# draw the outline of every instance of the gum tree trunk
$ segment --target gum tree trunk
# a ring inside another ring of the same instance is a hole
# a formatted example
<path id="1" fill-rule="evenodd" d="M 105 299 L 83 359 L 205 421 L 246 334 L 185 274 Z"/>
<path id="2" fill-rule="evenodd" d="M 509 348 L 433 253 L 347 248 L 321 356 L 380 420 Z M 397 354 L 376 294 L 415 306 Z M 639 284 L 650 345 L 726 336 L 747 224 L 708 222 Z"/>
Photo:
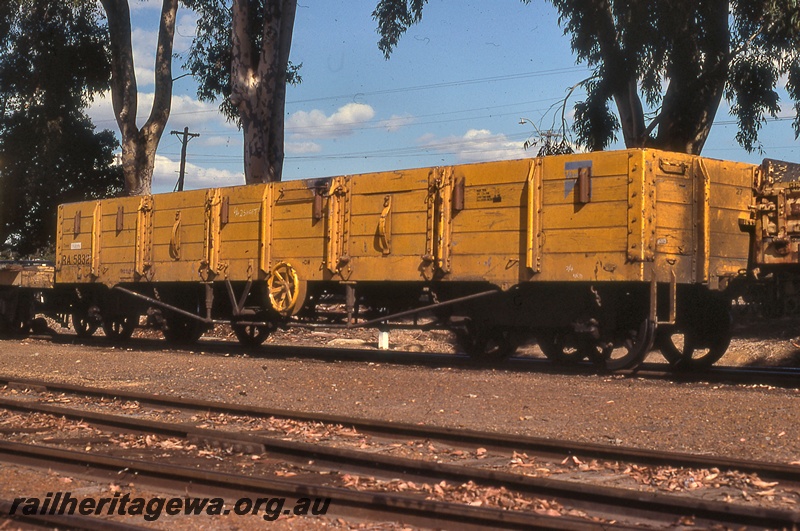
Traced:
<path id="1" fill-rule="evenodd" d="M 122 138 L 122 162 L 124 177 L 124 193 L 128 195 L 141 195 L 151 193 L 154 164 L 156 151 L 170 114 L 173 83 L 171 65 L 178 0 L 163 0 L 160 20 L 155 69 L 155 96 L 149 118 L 140 129 L 137 125 L 138 96 L 132 49 L 130 12 L 128 0 L 101 0 L 107 16 L 111 39 L 112 67 L 111 91 L 113 107 Z"/>
<path id="2" fill-rule="evenodd" d="M 240 112 L 244 136 L 244 162 L 246 183 L 281 181 L 284 156 L 284 124 L 287 70 L 297 4 L 297 0 L 267 0 L 266 4 L 261 49 L 256 51 L 249 31 L 250 9 L 248 0 L 233 0 L 232 44 L 232 93 L 231 100 Z"/>

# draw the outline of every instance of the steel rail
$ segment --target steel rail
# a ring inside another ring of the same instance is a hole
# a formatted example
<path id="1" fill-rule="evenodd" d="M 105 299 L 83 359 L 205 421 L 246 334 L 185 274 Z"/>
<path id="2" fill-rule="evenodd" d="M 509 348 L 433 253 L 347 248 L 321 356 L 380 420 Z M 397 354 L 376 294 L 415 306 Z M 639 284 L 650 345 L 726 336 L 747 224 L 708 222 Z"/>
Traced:
<path id="1" fill-rule="evenodd" d="M 758 474 L 762 477 L 785 480 L 800 483 L 800 466 L 780 463 L 663 451 L 516 435 L 485 432 L 472 430 L 399 423 L 318 413 L 311 413 L 186 398 L 80 386 L 69 384 L 0 376 L 0 383 L 20 389 L 29 389 L 41 392 L 69 393 L 81 395 L 134 401 L 155 405 L 245 416 L 285 418 L 305 422 L 315 422 L 352 427 L 365 434 L 414 437 L 448 443 L 458 446 L 475 446 L 521 452 L 535 452 L 562 458 L 570 455 L 614 461 L 621 461 L 660 466 L 678 466 L 686 468 L 716 468 Z"/>
<path id="2" fill-rule="evenodd" d="M 201 350 L 210 354 L 229 354 L 233 351 L 252 355 L 262 353 L 266 355 L 314 358 L 335 356 L 339 360 L 359 361 L 363 360 L 374 361 L 378 355 L 381 362 L 407 365 L 411 364 L 441 367 L 451 367 L 481 370 L 490 367 L 512 372 L 534 372 L 538 374 L 615 376 L 656 379 L 684 383 L 714 383 L 752 385 L 764 384 L 782 388 L 794 389 L 800 387 L 800 368 L 790 367 L 746 367 L 714 366 L 708 369 L 689 371 L 678 371 L 670 369 L 666 363 L 647 362 L 634 370 L 607 372 L 588 362 L 584 362 L 573 365 L 559 365 L 543 358 L 529 358 L 513 357 L 500 363 L 473 359 L 463 354 L 445 354 L 412 352 L 408 351 L 320 347 L 291 345 L 270 345 L 257 348 L 243 346 L 238 343 L 208 339 L 190 346 L 164 342 L 159 339 L 134 339 L 138 347 L 147 350 L 161 350 L 168 348 L 177 351 Z M 33 335 L 35 339 L 46 340 L 55 343 L 75 343 L 75 335 Z M 347 325 L 320 325 L 309 323 L 292 323 L 289 327 L 338 330 Z M 99 337 L 79 340 L 87 346 L 106 342 L 105 338 Z M 242 320 L 235 323 L 245 325 L 267 326 L 267 322 Z"/>
<path id="3" fill-rule="evenodd" d="M 588 530 L 597 528 L 597 523 L 566 516 L 554 517 L 530 512 L 514 511 L 427 500 L 422 498 L 408 495 L 353 490 L 344 488 L 310 485 L 286 479 L 248 476 L 179 466 L 161 462 L 152 462 L 8 442 L 0 440 L 0 461 L 66 470 L 85 476 L 104 479 L 111 477 L 119 480 L 121 473 L 143 483 L 196 494 L 201 493 L 222 497 L 262 497 L 331 498 L 331 513 L 395 519 L 431 527 L 458 525 L 459 529 L 563 529 Z"/>
<path id="4" fill-rule="evenodd" d="M 560 480 L 538 478 L 478 468 L 379 455 L 372 453 L 293 441 L 286 441 L 249 433 L 224 431 L 75 409 L 17 400 L 0 399 L 0 407 L 26 413 L 44 413 L 87 423 L 140 433 L 150 433 L 171 437 L 178 437 L 211 445 L 226 445 L 235 449 L 252 453 L 265 453 L 302 464 L 313 458 L 317 467 L 339 469 L 381 475 L 399 474 L 412 480 L 422 480 L 434 483 L 444 480 L 461 484 L 472 481 L 485 486 L 501 487 L 557 501 L 563 505 L 586 510 L 611 512 L 619 518 L 630 517 L 633 513 L 640 517 L 663 522 L 674 522 L 676 515 L 701 518 L 710 522 L 769 526 L 776 525 L 792 525 L 800 523 L 800 514 L 757 507 L 742 507 L 725 503 L 626 489 L 604 487 Z"/>

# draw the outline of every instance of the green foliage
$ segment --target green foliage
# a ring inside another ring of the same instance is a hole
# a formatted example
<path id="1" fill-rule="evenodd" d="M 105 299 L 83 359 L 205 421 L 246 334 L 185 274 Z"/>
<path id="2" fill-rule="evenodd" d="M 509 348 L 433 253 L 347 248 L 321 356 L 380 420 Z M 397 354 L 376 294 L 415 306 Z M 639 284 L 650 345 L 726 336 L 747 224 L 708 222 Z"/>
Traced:
<path id="1" fill-rule="evenodd" d="M 600 82 L 587 84 L 587 99 L 578 104 L 575 126 L 579 141 L 595 148 L 606 145 L 621 126 L 601 119 L 609 102 L 620 95 L 624 82 L 635 81 L 646 103 L 658 112 L 658 129 L 651 127 L 648 136 L 636 140 L 647 145 L 670 145 L 670 135 L 691 139 L 703 135 L 706 122 L 714 117 L 721 89 L 739 123 L 738 141 L 747 151 L 756 148 L 759 130 L 767 115 L 776 116 L 780 109 L 776 87 L 783 76 L 789 76 L 787 88 L 791 98 L 798 103 L 797 75 L 789 75 L 800 66 L 800 9 L 796 0 L 676 0 L 668 2 L 657 0 L 549 0 L 559 11 L 560 21 L 578 59 L 590 65 Z M 795 120 L 796 135 L 800 133 L 800 124 Z"/>
<path id="2" fill-rule="evenodd" d="M 795 137 L 800 136 L 800 6 L 796 0 L 549 0 L 558 11 L 560 24 L 569 38 L 577 60 L 588 64 L 594 74 L 583 84 L 588 96 L 575 105 L 575 129 L 578 143 L 594 150 L 606 148 L 622 129 L 627 146 L 649 146 L 699 153 L 707 137 L 722 97 L 726 98 L 739 124 L 738 142 L 747 150 L 758 149 L 758 131 L 768 116 L 776 116 L 780 109 L 777 86 L 784 81 L 795 110 Z M 407 27 L 420 21 L 426 0 L 379 0 L 373 16 L 378 22 L 379 48 L 388 57 Z M 644 114 L 647 107 L 652 110 L 652 116 Z M 618 117 L 614 115 L 612 103 L 616 105 Z"/>
<path id="3" fill-rule="evenodd" d="M 411 25 L 421 21 L 423 8 L 428 0 L 380 0 L 372 16 L 378 23 L 378 32 L 381 36 L 378 46 L 388 60 L 400 38 Z"/>
<path id="4" fill-rule="evenodd" d="M 575 108 L 574 128 L 579 144 L 592 151 L 603 150 L 612 142 L 616 140 L 616 133 L 620 128 L 619 121 L 612 111 L 607 97 L 602 96 L 607 93 L 601 86 L 602 81 L 591 80 L 583 84 L 587 87 L 588 96 L 586 100 L 577 102 Z"/>
<path id="5" fill-rule="evenodd" d="M 109 129 L 97 134 L 89 119 L 80 112 L 72 111 L 57 119 L 48 119 L 37 107 L 28 112 L 17 113 L 3 120 L 2 144 L 0 148 L 0 210 L 4 215 L 5 225 L 0 232 L 5 244 L 22 256 L 35 253 L 51 244 L 55 235 L 58 204 L 115 195 L 121 191 L 121 167 L 112 167 L 114 151 L 119 145 Z"/>
<path id="6" fill-rule="evenodd" d="M 113 152 L 119 145 L 110 131 L 96 133 L 90 120 L 82 111 L 96 94 L 108 88 L 110 72 L 106 33 L 95 4 L 76 0 L 68 1 L 12 0 L 0 5 L 0 162 L 0 244 L 22 255 L 30 255 L 48 246 L 55 235 L 55 217 L 59 203 L 111 195 L 121 190 L 121 171 L 112 167 Z"/>
<path id="7" fill-rule="evenodd" d="M 183 66 L 192 73 L 198 83 L 197 97 L 202 101 L 215 102 L 220 97 L 220 110 L 229 120 L 239 123 L 239 110 L 230 102 L 231 90 L 232 41 L 232 0 L 183 0 L 184 5 L 198 13 L 197 31 L 186 60 Z M 251 19 L 248 34 L 252 37 L 253 50 L 260 50 L 263 36 L 263 26 L 266 0 L 249 0 Z M 290 62 L 287 71 L 287 83 L 298 84 L 302 81 L 299 71 L 303 64 L 295 65 Z M 253 62 L 258 61 L 259 55 L 254 53 Z"/>

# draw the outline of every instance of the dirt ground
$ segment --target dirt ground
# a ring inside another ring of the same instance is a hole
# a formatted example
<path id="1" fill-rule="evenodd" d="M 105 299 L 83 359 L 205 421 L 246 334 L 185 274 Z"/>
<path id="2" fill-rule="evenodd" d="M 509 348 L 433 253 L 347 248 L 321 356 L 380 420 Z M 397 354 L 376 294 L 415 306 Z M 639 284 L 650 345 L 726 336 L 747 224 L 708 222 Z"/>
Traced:
<path id="1" fill-rule="evenodd" d="M 6 375 L 139 390 L 275 407 L 494 431 L 675 450 L 790 461 L 800 459 L 800 423 L 795 422 L 800 412 L 800 391 L 762 386 L 746 389 L 737 386 L 684 383 L 613 376 L 540 374 L 526 370 L 478 367 L 431 367 L 381 362 L 381 351 L 368 361 L 345 361 L 337 359 L 333 346 L 372 348 L 377 341 L 376 332 L 312 332 L 298 328 L 271 336 L 267 344 L 255 351 L 232 350 L 233 354 L 220 354 L 218 348 L 203 350 L 219 340 L 204 339 L 191 350 L 167 350 L 167 344 L 155 341 L 118 346 L 99 340 L 90 345 L 32 339 L 0 341 L 0 372 Z M 760 365 L 793 363 L 799 351 L 787 339 L 777 334 L 767 338 L 736 338 L 720 365 Z M 405 331 L 392 333 L 392 347 L 405 350 L 442 350 L 449 339 L 444 332 L 429 334 Z M 333 348 L 317 358 L 297 358 L 271 353 L 271 344 L 327 344 Z M 527 347 L 528 354 L 536 356 L 539 349 Z M 648 359 L 659 360 L 661 355 L 654 351 Z"/>
<path id="2" fill-rule="evenodd" d="M 347 361 L 336 358 L 334 346 L 375 348 L 377 335 L 293 330 L 276 334 L 258 351 L 232 350 L 233 354 L 220 353 L 219 338 L 202 340 L 193 350 L 168 350 L 167 345 L 147 338 L 120 347 L 100 339 L 88 345 L 71 340 L 0 339 L 0 371 L 1 375 L 151 392 L 289 409 L 554 438 L 792 463 L 800 462 L 800 390 L 761 385 L 741 386 L 700 383 L 683 383 L 634 377 L 534 373 L 528 369 L 431 366 L 384 362 L 379 350 L 369 360 Z M 800 351 L 789 342 L 797 331 L 788 327 L 768 332 L 742 328 L 720 365 L 798 365 Z M 392 348 L 413 351 L 444 351 L 450 338 L 443 332 L 432 335 L 406 331 L 391 333 Z M 290 357 L 270 346 L 281 344 L 329 345 L 331 350 L 318 357 Z M 12 481 L 7 468 L 0 483 L 0 498 L 19 496 L 20 489 L 37 490 L 30 479 Z M 526 347 L 527 355 L 538 356 L 538 348 Z M 650 359 L 657 362 L 661 355 L 651 352 Z M 44 478 L 39 486 L 50 489 Z"/>

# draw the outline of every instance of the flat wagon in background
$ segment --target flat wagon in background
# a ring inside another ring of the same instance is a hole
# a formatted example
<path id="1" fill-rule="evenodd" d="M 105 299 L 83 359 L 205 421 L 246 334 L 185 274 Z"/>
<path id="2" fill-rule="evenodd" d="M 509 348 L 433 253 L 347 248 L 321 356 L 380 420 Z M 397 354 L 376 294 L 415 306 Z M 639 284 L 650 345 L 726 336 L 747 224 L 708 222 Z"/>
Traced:
<path id="1" fill-rule="evenodd" d="M 455 330 L 463 349 L 475 357 L 504 358 L 522 342 L 535 337 L 546 356 L 562 362 L 590 359 L 613 369 L 637 365 L 656 340 L 667 358 L 676 365 L 711 364 L 724 354 L 731 337 L 729 305 L 747 278 L 756 238 L 766 222 L 756 214 L 761 170 L 755 165 L 642 149 L 397 171 L 112 199 L 59 206 L 54 306 L 68 308 L 79 334 L 91 334 L 100 324 L 110 337 L 127 338 L 144 315 L 174 341 L 195 341 L 212 323 L 229 321 L 241 342 L 259 345 L 275 327 L 292 325 L 441 327 Z M 775 238 L 766 247 L 781 245 Z"/>
<path id="2" fill-rule="evenodd" d="M 51 263 L 36 261 L 0 261 L 0 333 L 25 333 L 32 327 L 37 308 L 37 303 L 42 302 L 42 291 L 50 292 L 54 289 L 53 278 L 54 268 Z"/>

